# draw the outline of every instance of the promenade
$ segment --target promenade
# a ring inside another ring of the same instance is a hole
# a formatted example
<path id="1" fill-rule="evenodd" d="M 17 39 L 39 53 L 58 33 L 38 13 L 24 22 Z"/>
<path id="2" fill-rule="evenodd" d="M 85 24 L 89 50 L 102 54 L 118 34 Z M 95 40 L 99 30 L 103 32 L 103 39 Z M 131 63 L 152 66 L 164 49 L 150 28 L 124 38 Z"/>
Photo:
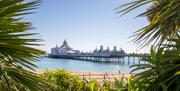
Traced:
<path id="1" fill-rule="evenodd" d="M 120 81 L 121 78 L 125 78 L 126 82 L 128 80 L 126 79 L 132 75 L 132 74 L 125 73 L 113 72 L 79 72 L 71 71 L 72 75 L 76 76 L 82 79 L 85 79 L 89 81 L 95 80 L 101 83 L 103 83 L 103 80 L 107 80 L 111 82 L 114 82 L 116 80 L 114 79 L 119 79 Z"/>
<path id="2" fill-rule="evenodd" d="M 79 79 L 86 79 L 88 81 L 96 80 L 101 83 L 103 83 L 103 80 L 107 80 L 111 82 L 113 82 L 116 80 L 114 79 L 119 79 L 120 81 L 121 78 L 125 78 L 127 81 L 127 78 L 135 74 L 122 73 L 118 72 L 86 72 L 72 71 L 68 71 L 72 74 L 71 75 L 81 78 Z M 48 72 L 46 71 L 37 71 L 34 73 L 38 74 L 42 74 Z"/>

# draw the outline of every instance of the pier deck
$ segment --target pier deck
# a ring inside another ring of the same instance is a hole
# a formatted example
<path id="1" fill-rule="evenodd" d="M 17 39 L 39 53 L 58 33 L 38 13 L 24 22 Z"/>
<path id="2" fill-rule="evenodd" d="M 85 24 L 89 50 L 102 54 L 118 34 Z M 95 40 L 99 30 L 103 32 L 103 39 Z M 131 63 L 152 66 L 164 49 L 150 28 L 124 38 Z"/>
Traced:
<path id="1" fill-rule="evenodd" d="M 138 65 L 139 64 L 143 62 L 140 62 L 140 57 L 146 57 L 150 56 L 146 54 L 147 55 L 141 54 L 142 55 L 138 54 L 140 55 L 136 54 L 137 55 L 133 54 L 129 54 L 115 55 L 99 55 L 83 54 L 67 54 L 69 55 L 65 54 L 67 55 L 49 55 L 47 56 L 51 58 L 66 59 L 81 60 L 85 61 L 98 62 L 114 63 L 125 63 L 125 61 L 127 61 L 129 65 L 131 63 L 135 64 L 135 61 L 138 61 Z M 134 61 L 132 62 L 129 61 Z"/>

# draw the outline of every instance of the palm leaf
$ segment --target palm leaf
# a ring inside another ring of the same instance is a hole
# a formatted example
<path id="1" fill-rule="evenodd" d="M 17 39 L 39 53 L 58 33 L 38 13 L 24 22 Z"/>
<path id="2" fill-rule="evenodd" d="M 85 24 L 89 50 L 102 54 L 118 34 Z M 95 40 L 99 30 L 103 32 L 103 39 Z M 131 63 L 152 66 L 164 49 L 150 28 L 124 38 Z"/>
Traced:
<path id="1" fill-rule="evenodd" d="M 1 0 L 0 3 L 0 90 L 3 91 L 42 91 L 47 89 L 52 90 L 55 88 L 44 80 L 40 79 L 36 74 L 32 73 L 32 72 L 36 66 L 34 62 L 38 61 L 39 56 L 43 55 L 44 51 L 39 50 L 32 47 L 33 46 L 39 46 L 40 44 L 36 42 L 43 41 L 32 37 L 38 33 L 32 33 L 26 32 L 34 28 L 30 25 L 33 25 L 29 22 L 24 21 L 23 15 L 34 13 L 29 11 L 35 9 L 39 5 L 40 1 L 38 0 L 31 1 L 29 2 L 25 2 L 25 0 Z"/>
<path id="2" fill-rule="evenodd" d="M 127 14 L 128 13 L 133 10 L 146 5 L 151 5 L 149 9 L 146 11 L 138 15 L 137 17 L 142 16 L 148 17 L 150 21 L 150 22 L 148 25 L 134 33 L 133 38 L 134 43 L 139 44 L 137 45 L 141 48 L 148 45 L 152 43 L 158 46 L 162 45 L 167 39 L 172 38 L 175 36 L 175 33 L 179 32 L 180 28 L 180 21 L 179 23 L 180 15 L 179 13 L 180 9 L 180 2 L 177 0 L 137 0 L 124 5 L 121 5 L 123 6 L 117 8 L 116 10 L 118 10 L 117 13 L 122 13 L 121 15 Z"/>

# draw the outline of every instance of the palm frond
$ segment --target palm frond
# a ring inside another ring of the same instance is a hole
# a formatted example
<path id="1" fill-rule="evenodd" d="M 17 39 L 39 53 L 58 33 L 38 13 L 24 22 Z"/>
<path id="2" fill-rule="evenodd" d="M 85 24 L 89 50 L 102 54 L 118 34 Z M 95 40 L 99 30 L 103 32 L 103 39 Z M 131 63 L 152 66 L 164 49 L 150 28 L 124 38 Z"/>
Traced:
<path id="1" fill-rule="evenodd" d="M 174 37 L 177 32 L 179 32 L 180 28 L 180 13 L 179 15 L 180 7 L 180 2 L 177 0 L 137 0 L 124 5 L 123 5 L 116 10 L 118 10 L 117 13 L 122 13 L 122 15 L 126 14 L 133 10 L 146 5 L 151 5 L 149 9 L 148 10 L 138 15 L 137 17 L 142 16 L 148 17 L 150 21 L 150 22 L 148 25 L 137 31 L 132 35 L 134 43 L 138 45 L 140 49 L 152 43 L 158 46 L 162 45 L 167 39 L 172 38 Z"/>
<path id="2" fill-rule="evenodd" d="M 32 37 L 38 33 L 32 33 L 26 32 L 33 29 L 32 25 L 30 22 L 24 21 L 23 15 L 34 13 L 29 11 L 34 9 L 38 6 L 40 2 L 39 0 L 35 0 L 27 2 L 24 1 L 26 0 L 1 0 L 0 3 L 0 90 L 3 91 L 45 91 L 46 89 L 53 90 L 54 86 L 49 84 L 44 80 L 43 80 L 35 74 L 32 72 L 36 66 L 34 62 L 38 61 L 39 56 L 43 55 L 44 51 L 39 50 L 32 47 L 33 46 L 39 46 L 40 44 L 36 42 L 43 41 L 40 39 L 34 38 Z"/>

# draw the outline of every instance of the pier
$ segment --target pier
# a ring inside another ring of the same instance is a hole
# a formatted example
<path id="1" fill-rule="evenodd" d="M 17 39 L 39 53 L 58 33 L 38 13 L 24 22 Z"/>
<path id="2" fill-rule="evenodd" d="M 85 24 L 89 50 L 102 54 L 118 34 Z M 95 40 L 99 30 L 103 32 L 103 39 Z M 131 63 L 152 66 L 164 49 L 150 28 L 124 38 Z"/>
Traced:
<path id="1" fill-rule="evenodd" d="M 69 46 L 66 40 L 65 40 L 62 45 L 58 47 L 59 46 L 57 46 L 53 48 L 51 48 L 51 53 L 47 55 L 49 56 L 47 57 L 53 58 L 68 59 L 79 60 L 95 62 L 113 63 L 123 63 L 127 62 L 129 64 L 137 64 L 137 62 L 138 60 L 138 64 L 143 63 L 139 60 L 140 58 L 141 57 L 147 57 L 150 55 L 148 54 L 137 54 L 133 53 L 129 54 L 125 53 L 125 51 L 121 48 L 120 47 L 119 51 L 115 45 L 111 51 L 109 47 L 108 46 L 105 50 L 102 44 L 99 49 L 95 48 L 97 49 L 93 50 L 93 52 L 88 52 L 84 53 L 79 51 L 80 50 L 75 50 Z"/>
<path id="2" fill-rule="evenodd" d="M 96 62 L 111 63 L 119 63 L 123 64 L 121 63 L 133 64 L 137 64 L 146 63 L 139 60 L 141 59 L 139 58 L 143 57 L 147 57 L 150 55 L 146 54 L 132 54 L 134 55 L 130 54 L 125 54 L 121 55 L 117 56 L 119 55 L 113 56 L 95 56 L 91 54 L 87 53 L 83 53 L 79 54 L 74 54 L 58 55 L 50 55 L 49 53 L 48 57 L 52 58 L 67 59 L 79 60 L 86 61 Z"/>

